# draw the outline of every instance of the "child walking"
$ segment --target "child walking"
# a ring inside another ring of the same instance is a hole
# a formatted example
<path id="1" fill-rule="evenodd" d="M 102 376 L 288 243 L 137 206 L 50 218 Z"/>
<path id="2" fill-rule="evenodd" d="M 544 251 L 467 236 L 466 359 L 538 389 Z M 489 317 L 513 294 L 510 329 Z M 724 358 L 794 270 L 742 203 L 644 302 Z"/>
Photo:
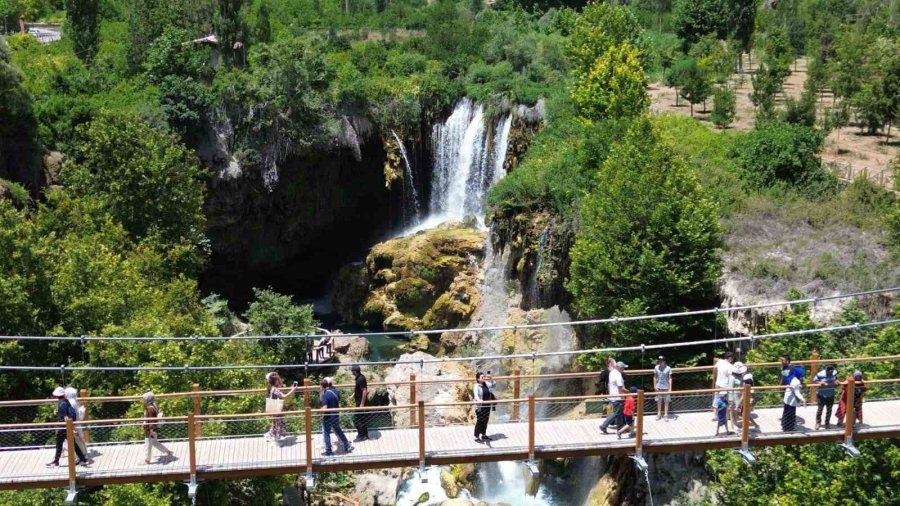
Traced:
<path id="1" fill-rule="evenodd" d="M 632 395 L 625 398 L 623 410 L 624 422 L 622 426 L 617 431 L 617 435 L 618 439 L 621 439 L 623 433 L 628 432 L 628 437 L 634 437 L 634 412 L 636 408 L 636 403 L 635 396 Z M 636 394 L 638 390 L 637 386 L 632 386 L 629 390 L 631 394 Z"/>
<path id="2" fill-rule="evenodd" d="M 720 431 L 723 426 L 725 427 L 725 435 L 730 435 L 734 433 L 729 430 L 728 419 L 729 404 L 728 399 L 728 392 L 721 392 L 715 404 L 717 419 L 716 436 L 720 436 Z"/>

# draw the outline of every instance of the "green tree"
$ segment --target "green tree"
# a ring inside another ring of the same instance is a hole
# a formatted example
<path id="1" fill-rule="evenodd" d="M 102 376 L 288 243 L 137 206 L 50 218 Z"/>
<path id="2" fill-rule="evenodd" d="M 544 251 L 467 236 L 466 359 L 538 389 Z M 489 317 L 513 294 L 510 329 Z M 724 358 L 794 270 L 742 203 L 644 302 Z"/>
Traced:
<path id="1" fill-rule="evenodd" d="M 650 100 L 646 92 L 646 78 L 640 63 L 638 50 L 625 43 L 611 47 L 604 55 L 598 58 L 590 72 L 583 78 L 577 79 L 572 90 L 572 100 L 583 117 L 594 120 L 638 116 L 648 109 Z"/>
<path id="2" fill-rule="evenodd" d="M 573 66 L 573 75 L 578 76 L 584 76 L 591 72 L 599 58 L 608 52 L 611 47 L 627 43 L 633 48 L 641 49 L 643 47 L 641 26 L 632 12 L 624 6 L 615 6 L 599 2 L 591 2 L 577 19 L 568 40 L 567 51 L 570 60 Z"/>
<path id="3" fill-rule="evenodd" d="M 628 314 L 653 313 L 709 305 L 716 297 L 716 281 L 720 268 L 719 252 L 722 244 L 716 205 L 704 192 L 693 173 L 661 138 L 647 118 L 635 120 L 623 139 L 610 147 L 609 155 L 598 170 L 595 190 L 585 197 L 581 210 L 581 225 L 571 252 L 570 280 L 565 284 L 572 297 L 579 316 L 597 318 Z M 606 345 L 656 341 L 671 337 L 683 322 L 654 324 L 637 331 L 631 326 L 605 330 L 612 333 L 613 341 L 602 341 Z"/>
<path id="4" fill-rule="evenodd" d="M 750 99 L 756 108 L 757 127 L 758 127 L 773 119 L 777 116 L 775 109 L 775 95 L 781 87 L 782 80 L 765 65 L 760 65 L 755 73 L 751 78 L 752 90 L 750 94 Z"/>
<path id="5" fill-rule="evenodd" d="M 4 38 L 0 35 L 0 177 L 24 184 L 36 196 L 40 183 L 38 168 L 37 122 L 33 110 L 32 98 L 22 84 L 22 76 L 18 69 L 10 64 L 8 47 Z"/>
<path id="6" fill-rule="evenodd" d="M 104 113 L 80 131 L 84 139 L 63 169 L 64 180 L 74 195 L 97 199 L 124 227 L 137 241 L 153 235 L 163 244 L 199 247 L 204 240 L 204 219 L 202 207 L 204 197 L 203 172 L 197 165 L 195 156 L 169 134 L 158 130 L 135 118 Z"/>
<path id="7" fill-rule="evenodd" d="M 66 8 L 67 20 L 65 28 L 66 35 L 73 39 L 73 47 L 77 56 L 87 63 L 92 62 L 98 50 L 99 38 L 99 0 L 66 0 Z"/>
<path id="8" fill-rule="evenodd" d="M 810 127 L 814 127 L 816 122 L 816 98 L 814 93 L 806 89 L 798 100 L 791 97 L 786 97 L 786 108 L 782 119 L 787 123 Z"/>
<path id="9" fill-rule="evenodd" d="M 693 108 L 694 104 L 705 102 L 712 92 L 712 83 L 708 74 L 692 59 L 690 64 L 685 68 L 681 76 L 680 91 L 681 96 L 689 101 L 691 116 L 693 116 Z"/>
<path id="10" fill-rule="evenodd" d="M 246 62 L 247 47 L 249 42 L 248 34 L 249 30 L 243 16 L 244 0 L 218 0 L 218 10 L 215 17 L 215 28 L 218 41 L 218 46 L 226 64 L 231 65 L 243 66 Z"/>
<path id="11" fill-rule="evenodd" d="M 260 43 L 268 43 L 272 41 L 272 36 L 270 16 L 270 9 L 267 1 L 263 0 L 259 4 L 257 8 L 255 22 L 253 31 L 254 41 Z"/>
<path id="12" fill-rule="evenodd" d="M 750 54 L 754 31 L 756 23 L 756 14 L 758 6 L 758 0 L 734 0 L 732 14 L 732 27 L 731 36 L 739 42 L 740 51 Z M 743 58 L 739 56 L 739 71 L 743 73 Z"/>
<path id="13" fill-rule="evenodd" d="M 726 39 L 731 31 L 733 12 L 729 1 L 723 0 L 674 0 L 673 5 L 673 22 L 675 32 L 685 43 L 688 47 L 696 42 L 702 37 L 709 34 L 714 34 L 717 38 Z"/>
<path id="14" fill-rule="evenodd" d="M 779 85 L 790 73 L 791 64 L 794 58 L 794 53 L 786 30 L 780 26 L 774 26 L 769 31 L 759 35 L 759 40 L 756 45 L 762 53 L 760 60 L 761 66 L 764 65 L 772 75 L 779 79 Z"/>
<path id="15" fill-rule="evenodd" d="M 713 95 L 713 108 L 709 119 L 719 128 L 727 128 L 733 122 L 736 112 L 736 99 L 735 92 L 730 88 L 726 86 L 720 86 L 715 91 Z"/>
<path id="16" fill-rule="evenodd" d="M 313 318 L 312 305 L 295 305 L 291 296 L 278 294 L 270 289 L 262 289 L 254 288 L 254 299 L 244 316 L 252 327 L 254 333 L 261 335 L 286 336 L 310 334 L 314 332 L 316 324 Z M 263 345 L 273 347 L 277 356 L 286 363 L 302 363 L 306 361 L 307 347 L 307 340 L 284 339 L 268 341 Z"/>
<path id="17" fill-rule="evenodd" d="M 786 124 L 778 121 L 769 123 L 739 139 L 733 148 L 732 155 L 736 157 L 741 176 L 751 187 L 760 189 L 782 184 L 792 186 L 811 196 L 817 196 L 834 189 L 835 185 L 834 175 L 822 168 L 819 156 L 823 140 L 821 134 L 809 127 Z"/>

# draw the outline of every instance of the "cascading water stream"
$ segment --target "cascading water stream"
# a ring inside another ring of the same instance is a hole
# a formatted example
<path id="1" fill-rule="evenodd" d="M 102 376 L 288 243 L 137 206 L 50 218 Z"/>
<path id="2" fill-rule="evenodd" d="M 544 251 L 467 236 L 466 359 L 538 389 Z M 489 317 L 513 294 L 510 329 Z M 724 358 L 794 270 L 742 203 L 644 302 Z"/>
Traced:
<path id="1" fill-rule="evenodd" d="M 500 123 L 495 134 L 493 146 L 493 171 L 491 185 L 499 181 L 506 173 L 505 164 L 509 141 L 509 137 L 512 121 L 512 114 L 507 114 Z"/>
<path id="2" fill-rule="evenodd" d="M 404 201 L 403 212 L 404 224 L 408 226 L 415 226 L 419 220 L 420 206 L 418 198 L 418 193 L 416 189 L 412 168 L 410 164 L 404 143 L 395 131 L 390 130 L 398 146 L 404 167 Z"/>

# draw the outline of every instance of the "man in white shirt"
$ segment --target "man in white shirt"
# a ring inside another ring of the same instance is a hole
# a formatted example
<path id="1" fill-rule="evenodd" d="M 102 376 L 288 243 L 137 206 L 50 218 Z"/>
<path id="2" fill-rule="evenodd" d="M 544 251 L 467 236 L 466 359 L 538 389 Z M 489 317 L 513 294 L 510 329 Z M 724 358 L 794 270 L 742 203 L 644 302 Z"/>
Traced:
<path id="1" fill-rule="evenodd" d="M 614 421 L 617 426 L 621 426 L 624 400 L 620 395 L 625 391 L 623 372 L 629 366 L 623 362 L 619 361 L 610 367 L 608 385 L 609 400 L 612 405 L 612 412 L 604 421 L 600 427 L 600 429 L 604 434 L 608 434 L 607 429 Z"/>
<path id="2" fill-rule="evenodd" d="M 715 384 L 717 388 L 727 389 L 731 387 L 731 379 L 733 371 L 733 364 L 734 360 L 733 353 L 729 351 L 726 351 L 721 359 L 717 360 L 714 367 L 716 378 Z M 723 394 L 728 394 L 727 390 L 717 392 L 714 396 L 712 402 L 713 411 L 715 411 L 716 403 L 717 399 Z"/>

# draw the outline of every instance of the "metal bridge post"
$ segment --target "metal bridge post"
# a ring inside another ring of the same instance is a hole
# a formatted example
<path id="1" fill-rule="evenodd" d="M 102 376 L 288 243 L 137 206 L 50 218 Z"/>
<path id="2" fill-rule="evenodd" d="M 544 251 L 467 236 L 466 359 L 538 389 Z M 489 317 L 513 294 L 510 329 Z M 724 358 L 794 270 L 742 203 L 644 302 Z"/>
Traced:
<path id="1" fill-rule="evenodd" d="M 427 477 L 425 471 L 425 414 L 424 401 L 418 401 L 417 406 L 419 424 L 418 422 L 418 443 L 419 465 L 419 470 L 420 478 L 422 483 L 427 483 Z"/>
<path id="2" fill-rule="evenodd" d="M 409 393 L 410 403 L 412 406 L 410 409 L 410 427 L 416 427 L 417 422 L 416 419 L 416 409 L 415 404 L 417 403 L 416 394 L 416 374 L 413 372 L 410 373 L 409 388 Z"/>
<path id="3" fill-rule="evenodd" d="M 84 421 L 87 421 L 89 418 L 87 398 L 89 397 L 89 391 L 86 389 L 81 389 L 79 393 L 81 404 L 85 409 Z M 82 430 L 83 439 L 85 446 L 90 443 L 90 430 L 84 427 Z"/>
<path id="4" fill-rule="evenodd" d="M 193 403 L 192 407 L 193 411 L 192 411 L 195 419 L 201 415 L 201 402 L 200 385 L 195 382 L 192 386 L 192 399 Z M 195 436 L 201 436 L 202 430 L 198 421 L 194 428 L 194 432 Z"/>
<path id="5" fill-rule="evenodd" d="M 75 452 L 74 429 L 73 420 L 67 417 L 65 420 L 66 442 L 67 448 L 67 461 L 69 484 L 65 501 L 65 505 L 75 505 L 77 498 Z"/>
<path id="6" fill-rule="evenodd" d="M 198 433 L 197 426 L 198 422 L 194 413 L 188 413 L 188 440 L 189 458 L 190 480 L 188 484 L 188 496 L 192 502 L 195 501 L 198 485 L 196 474 L 197 467 L 196 454 L 196 438 Z"/>
<path id="7" fill-rule="evenodd" d="M 853 376 L 848 376 L 846 382 L 846 389 L 847 393 L 846 408 L 844 424 L 844 442 L 840 445 L 847 453 L 853 457 L 859 457 L 860 453 L 854 443 L 854 424 L 856 417 L 854 406 L 855 400 L 855 381 Z"/>
<path id="8" fill-rule="evenodd" d="M 632 457 L 638 469 L 645 472 L 649 467 L 643 457 L 642 449 L 644 422 L 644 401 L 645 399 L 643 390 L 638 390 L 636 402 L 636 410 L 634 422 L 635 438 L 635 455 Z"/>
<path id="9" fill-rule="evenodd" d="M 517 401 L 520 397 L 520 378 L 521 370 L 517 368 L 513 373 L 513 398 Z M 520 403 L 516 401 L 513 405 L 512 418 L 511 416 L 513 422 L 518 422 L 520 417 Z"/>
<path id="10" fill-rule="evenodd" d="M 738 451 L 748 464 L 755 464 L 755 458 L 749 448 L 749 428 L 751 419 L 750 412 L 752 390 L 750 384 L 744 384 L 742 393 L 741 406 L 742 411 L 741 440 L 741 447 Z"/>

